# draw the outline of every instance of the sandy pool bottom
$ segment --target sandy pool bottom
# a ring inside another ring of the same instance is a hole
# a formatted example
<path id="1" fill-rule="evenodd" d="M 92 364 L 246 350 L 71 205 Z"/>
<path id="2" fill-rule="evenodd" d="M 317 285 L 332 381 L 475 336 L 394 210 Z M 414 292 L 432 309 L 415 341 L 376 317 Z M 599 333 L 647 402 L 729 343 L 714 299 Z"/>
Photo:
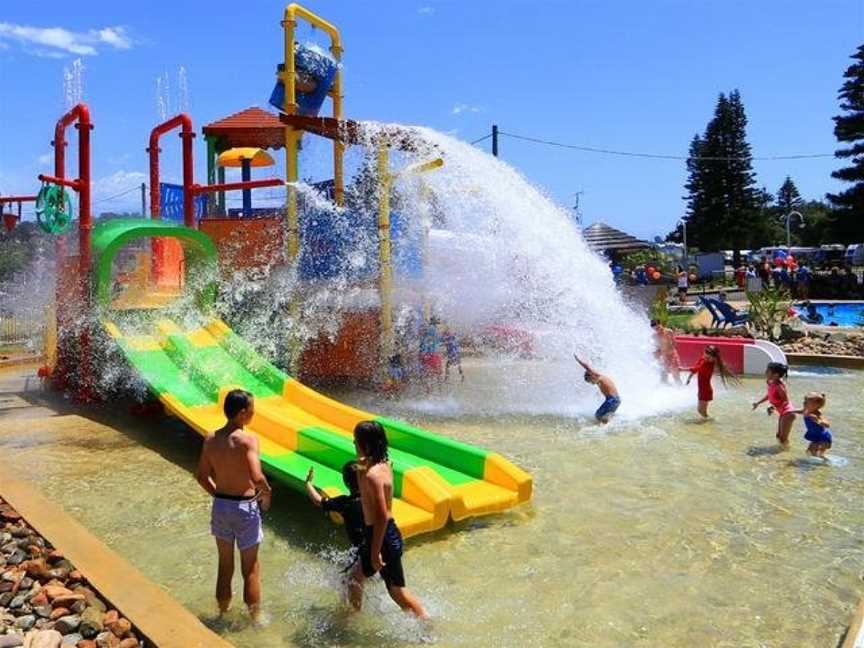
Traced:
<path id="1" fill-rule="evenodd" d="M 420 414 L 407 403 L 389 402 L 383 408 L 439 432 L 501 451 L 535 476 L 534 502 L 513 512 L 463 523 L 439 533 L 409 541 L 405 564 L 410 587 L 426 602 L 436 620 L 423 627 L 403 617 L 388 600 L 380 583 L 370 588 L 367 614 L 350 617 L 341 601 L 338 586 L 343 534 L 292 492 L 278 489 L 275 507 L 267 518 L 262 554 L 268 627 L 251 628 L 238 608 L 227 621 L 215 621 L 212 600 L 215 556 L 208 530 L 208 499 L 191 477 L 199 445 L 197 437 L 177 425 L 132 419 L 111 408 L 50 417 L 57 401 L 33 410 L 44 400 L 33 385 L 5 384 L 0 452 L 22 477 L 31 479 L 87 527 L 237 646 L 393 646 L 425 641 L 445 646 L 830 646 L 836 644 L 864 587 L 864 544 L 861 539 L 864 454 L 863 374 L 850 372 L 794 373 L 789 384 L 794 395 L 813 389 L 827 392 L 836 441 L 830 466 L 805 460 L 802 425 L 797 424 L 790 453 L 771 454 L 775 420 L 750 411 L 749 403 L 763 388 L 755 379 L 717 396 L 714 422 L 696 425 L 689 410 L 600 428 L 583 419 L 545 416 L 444 417 Z"/>

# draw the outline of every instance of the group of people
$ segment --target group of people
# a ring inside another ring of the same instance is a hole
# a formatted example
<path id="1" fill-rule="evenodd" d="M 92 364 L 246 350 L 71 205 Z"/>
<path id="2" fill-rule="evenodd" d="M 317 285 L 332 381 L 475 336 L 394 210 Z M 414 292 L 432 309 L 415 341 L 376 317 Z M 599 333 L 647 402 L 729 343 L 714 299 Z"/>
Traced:
<path id="1" fill-rule="evenodd" d="M 259 547 L 263 539 L 262 513 L 271 508 L 272 490 L 261 468 L 258 437 L 243 430 L 254 417 L 254 396 L 247 391 L 236 389 L 227 394 L 224 403 L 225 425 L 204 440 L 196 475 L 197 481 L 213 498 L 210 527 L 216 543 L 218 558 L 216 598 L 220 614 L 227 612 L 232 600 L 232 580 L 235 568 L 235 547 L 239 549 L 244 601 L 253 620 L 258 623 L 261 618 L 261 596 Z M 380 573 L 391 599 L 403 610 L 425 619 L 428 614 L 421 602 L 406 588 L 402 563 L 403 539 L 392 513 L 393 475 L 388 456 L 388 443 L 384 427 L 377 421 L 362 421 L 354 428 L 354 444 L 357 457 L 343 466 L 342 472 L 348 495 L 331 498 L 314 487 L 314 471 L 310 468 L 305 482 L 310 501 L 324 510 L 341 514 L 352 550 L 350 562 L 344 571 L 348 574 L 348 598 L 354 609 L 361 610 L 365 581 Z"/>
<path id="2" fill-rule="evenodd" d="M 778 415 L 777 439 L 782 448 L 788 449 L 791 430 L 797 414 L 803 416 L 806 431 L 804 437 L 809 443 L 807 451 L 810 455 L 823 458 L 832 445 L 832 435 L 829 421 L 821 414 L 826 404 L 826 394 L 814 392 L 805 395 L 802 407 L 796 408 L 791 404 L 785 382 L 788 371 L 787 365 L 776 362 L 769 362 L 765 373 L 767 388 L 765 396 L 753 404 L 754 411 L 765 402 L 769 403 L 768 413 Z M 688 386 L 695 375 L 697 379 L 697 411 L 704 421 L 709 418 L 708 408 L 714 398 L 713 381 L 715 374 L 719 375 L 724 385 L 739 381 L 725 363 L 717 345 L 707 345 L 698 361 L 690 368 L 686 382 Z M 655 356 L 661 365 L 664 383 L 672 378 L 676 384 L 681 384 L 681 363 L 675 347 L 674 333 L 653 319 L 651 323 L 655 337 Z M 610 377 L 599 372 L 576 354 L 575 358 L 585 371 L 584 380 L 597 386 L 604 400 L 595 413 L 596 421 L 606 424 L 621 404 L 620 394 L 614 382 Z"/>
<path id="3" fill-rule="evenodd" d="M 461 347 L 455 333 L 447 326 L 442 327 L 440 320 L 434 316 L 420 329 L 417 362 L 419 377 L 428 392 L 449 380 L 452 371 L 458 371 L 460 381 L 464 382 L 465 377 L 461 362 Z M 384 389 L 385 393 L 392 395 L 401 391 L 407 385 L 411 373 L 405 362 L 405 354 L 398 352 L 388 358 L 388 377 Z"/>
<path id="4" fill-rule="evenodd" d="M 742 265 L 735 269 L 736 284 L 742 289 L 748 289 L 747 283 L 748 279 L 759 279 L 763 288 L 785 288 L 798 299 L 805 300 L 811 296 L 813 284 L 817 276 L 806 260 L 799 262 L 791 255 L 771 261 L 765 256 L 756 264 Z M 858 277 L 851 266 L 846 266 L 841 270 L 839 266 L 824 267 L 824 272 L 818 276 L 818 290 L 822 297 L 854 299 L 861 295 L 861 287 Z"/>

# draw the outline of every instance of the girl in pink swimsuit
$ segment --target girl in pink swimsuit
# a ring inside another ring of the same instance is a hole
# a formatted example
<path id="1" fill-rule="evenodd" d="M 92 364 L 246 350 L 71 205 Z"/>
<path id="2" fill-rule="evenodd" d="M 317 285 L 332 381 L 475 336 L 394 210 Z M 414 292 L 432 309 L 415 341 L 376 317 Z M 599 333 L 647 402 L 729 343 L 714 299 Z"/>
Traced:
<path id="1" fill-rule="evenodd" d="M 776 437 L 784 449 L 789 447 L 788 439 L 795 420 L 795 409 L 790 403 L 784 380 L 788 372 L 788 368 L 784 363 L 770 362 L 766 369 L 767 393 L 763 398 L 753 404 L 754 410 L 767 401 L 771 403 L 768 411 L 769 415 L 773 412 L 779 416 Z"/>

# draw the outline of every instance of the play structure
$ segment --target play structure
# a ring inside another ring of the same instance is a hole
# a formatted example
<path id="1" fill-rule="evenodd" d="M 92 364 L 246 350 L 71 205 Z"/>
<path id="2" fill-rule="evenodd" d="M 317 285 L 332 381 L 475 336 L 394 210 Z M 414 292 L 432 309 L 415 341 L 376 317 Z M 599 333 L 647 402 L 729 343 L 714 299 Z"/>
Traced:
<path id="1" fill-rule="evenodd" d="M 763 375 L 769 362 L 779 362 L 787 365 L 787 360 L 785 354 L 780 347 L 768 341 L 741 337 L 728 337 L 677 335 L 675 339 L 676 347 L 682 366 L 687 367 L 694 366 L 708 345 L 716 345 L 726 365 L 733 373 L 741 375 Z"/>
<path id="2" fill-rule="evenodd" d="M 435 530 L 452 521 L 508 509 L 531 498 L 532 478 L 498 454 L 341 404 L 303 385 L 262 356 L 214 313 L 220 269 L 275 265 L 296 266 L 302 280 L 321 283 L 345 272 L 337 263 L 346 246 L 345 234 L 330 232 L 325 216 L 304 205 L 297 194 L 299 140 L 308 132 L 325 136 L 333 141 L 334 174 L 328 192 L 337 207 L 345 203 L 343 160 L 345 145 L 362 142 L 361 125 L 342 119 L 341 66 L 342 47 L 338 29 L 298 5 L 289 5 L 284 15 L 285 55 L 271 99 L 283 111 L 279 117 L 255 108 L 206 126 L 208 184 L 199 186 L 194 180 L 192 119 L 184 113 L 154 127 L 149 139 L 151 218 L 107 220 L 94 224 L 90 207 L 90 110 L 79 103 L 58 121 L 54 135 L 55 173 L 39 175 L 43 185 L 36 199 L 40 226 L 57 236 L 57 353 L 49 372 L 54 383 L 83 402 L 98 399 L 97 380 L 101 364 L 116 348 L 166 410 L 205 436 L 223 424 L 222 403 L 229 389 L 241 387 L 256 395 L 256 415 L 249 428 L 260 438 L 264 469 L 275 479 L 302 493 L 308 468 L 315 467 L 316 484 L 331 494 L 344 492 L 340 467 L 355 455 L 351 432 L 358 421 L 374 419 L 387 430 L 394 473 L 394 514 L 406 536 Z M 357 229 L 365 229 L 377 239 L 377 264 L 351 274 L 352 285 L 371 286 L 379 298 L 373 308 L 347 316 L 335 342 L 315 341 L 300 353 L 300 362 L 326 375 L 335 366 L 362 365 L 366 378 L 374 378 L 393 348 L 393 257 L 412 259 L 416 270 L 422 243 L 403 235 L 398 214 L 391 219 L 389 199 L 394 174 L 389 167 L 389 147 L 414 147 L 406 133 L 393 128 L 377 136 L 377 221 L 346 217 Z M 182 142 L 183 185 L 179 189 L 160 182 L 160 138 L 177 128 Z M 296 20 L 303 19 L 330 35 L 332 57 L 294 41 Z M 252 207 L 251 189 L 287 186 L 285 209 L 261 214 Z M 273 160 L 264 149 L 285 147 L 287 178 L 251 179 L 251 168 L 272 166 Z M 74 123 L 78 131 L 78 177 L 70 180 L 65 173 L 65 132 Z M 78 194 L 77 249 L 70 250 L 65 235 L 73 223 L 70 191 Z M 225 209 L 225 192 L 243 191 L 243 207 L 235 213 Z M 419 174 L 437 168 L 443 161 L 434 158 L 406 171 Z M 241 182 L 224 182 L 225 166 L 241 168 Z M 412 243 L 414 256 L 393 251 L 394 241 Z M 345 347 L 365 347 L 363 362 L 345 355 Z M 333 117 L 317 116 L 327 96 L 333 103 Z M 354 335 L 375 344 L 345 344 L 345 337 Z"/>

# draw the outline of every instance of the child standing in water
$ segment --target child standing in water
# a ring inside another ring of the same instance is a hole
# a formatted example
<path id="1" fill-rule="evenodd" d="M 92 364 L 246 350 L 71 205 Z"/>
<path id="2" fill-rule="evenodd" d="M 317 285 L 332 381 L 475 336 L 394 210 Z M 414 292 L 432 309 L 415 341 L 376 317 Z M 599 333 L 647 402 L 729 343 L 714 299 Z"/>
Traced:
<path id="1" fill-rule="evenodd" d="M 611 418 L 620 406 L 621 400 L 617 388 L 611 378 L 596 371 L 574 353 L 574 358 L 585 370 L 584 378 L 586 382 L 596 385 L 605 399 L 595 413 L 595 417 L 597 421 L 603 424 L 608 423 Z"/>
<path id="2" fill-rule="evenodd" d="M 360 562 L 355 565 L 349 590 L 349 597 L 355 609 L 360 610 L 362 606 L 364 581 L 380 572 L 391 598 L 404 611 L 410 612 L 422 619 L 430 618 L 422 604 L 405 586 L 405 578 L 402 566 L 403 541 L 400 530 L 392 516 L 393 476 L 388 455 L 388 443 L 383 425 L 376 421 L 362 421 L 354 428 L 354 442 L 358 457 L 358 481 L 363 516 L 365 524 L 364 540 L 360 548 Z"/>
<path id="3" fill-rule="evenodd" d="M 455 366 L 458 370 L 460 378 L 460 382 L 464 382 L 464 374 L 461 363 L 461 351 L 458 340 L 453 332 L 449 328 L 444 331 L 442 339 L 446 353 L 446 361 L 445 365 L 444 382 L 448 381 L 451 366 Z"/>
<path id="4" fill-rule="evenodd" d="M 789 437 L 795 418 L 795 412 L 789 400 L 784 379 L 788 372 L 788 366 L 782 363 L 772 362 L 767 365 L 766 372 L 767 392 L 763 398 L 753 403 L 753 411 L 766 401 L 771 402 L 767 413 L 776 413 L 779 417 L 776 437 L 783 448 L 788 450 L 789 444 Z"/>
<path id="5" fill-rule="evenodd" d="M 244 585 L 244 600 L 254 621 L 259 622 L 261 600 L 259 546 L 263 539 L 261 512 L 269 509 L 271 501 L 271 489 L 261 469 L 257 436 L 244 432 L 244 427 L 252 420 L 254 413 L 253 394 L 236 388 L 227 394 L 223 408 L 227 421 L 225 425 L 204 440 L 196 476 L 199 483 L 213 498 L 211 518 L 211 533 L 215 537 L 218 553 L 218 569 L 216 596 L 221 615 L 229 609 L 232 597 L 231 584 L 234 571 L 234 548 L 235 542 L 240 553 L 241 569 Z"/>
<path id="6" fill-rule="evenodd" d="M 686 384 L 689 385 L 694 375 L 698 375 L 697 382 L 698 390 L 697 401 L 697 410 L 704 420 L 708 418 L 708 407 L 713 398 L 713 392 L 712 379 L 715 371 L 719 371 L 723 385 L 727 386 L 727 380 L 737 380 L 725 364 L 716 345 L 707 345 L 704 350 L 703 355 L 691 369 Z"/>
<path id="7" fill-rule="evenodd" d="M 825 453 L 831 448 L 833 439 L 829 421 L 823 417 L 821 410 L 825 407 L 826 397 L 825 393 L 810 392 L 805 395 L 803 409 L 795 410 L 794 414 L 803 414 L 806 431 L 804 439 L 810 442 L 807 450 L 808 454 L 821 458 L 825 458 Z"/>

